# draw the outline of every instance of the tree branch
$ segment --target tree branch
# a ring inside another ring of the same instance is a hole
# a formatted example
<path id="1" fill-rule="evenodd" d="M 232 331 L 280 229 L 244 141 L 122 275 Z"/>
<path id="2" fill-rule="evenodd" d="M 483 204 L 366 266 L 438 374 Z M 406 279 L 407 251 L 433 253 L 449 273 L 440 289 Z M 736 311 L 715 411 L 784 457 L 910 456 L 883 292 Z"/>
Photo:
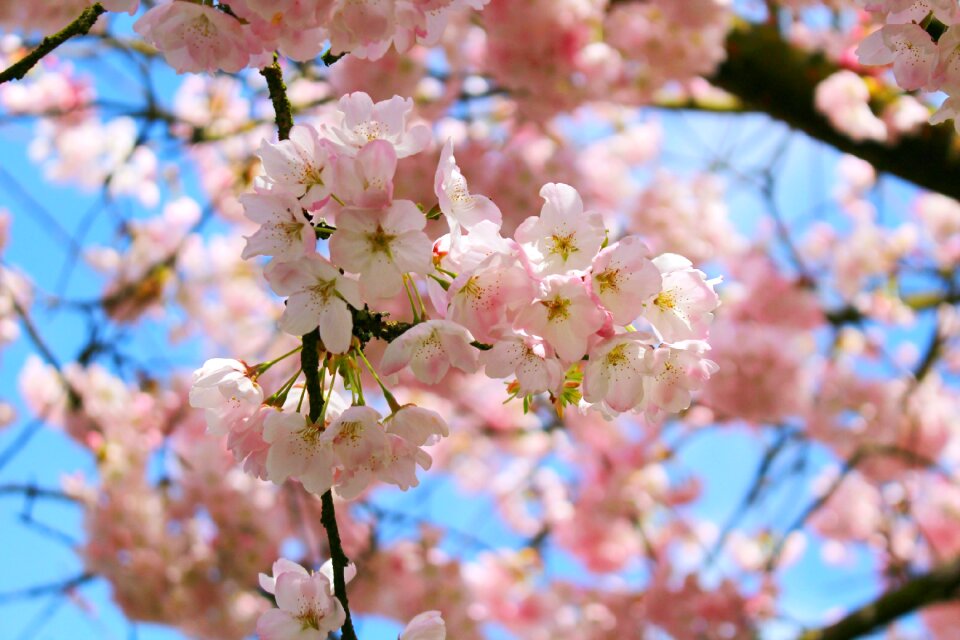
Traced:
<path id="1" fill-rule="evenodd" d="M 43 39 L 36 49 L 0 73 L 0 84 L 12 80 L 20 80 L 44 57 L 72 37 L 87 34 L 99 17 L 106 11 L 100 3 L 96 3 L 82 12 L 79 17 L 60 31 Z"/>
<path id="2" fill-rule="evenodd" d="M 279 139 L 284 140 L 288 139 L 290 131 L 293 126 L 292 107 L 286 92 L 286 88 L 283 80 L 282 71 L 279 64 L 278 56 L 274 54 L 273 64 L 260 70 L 260 74 L 266 79 L 270 98 L 273 104 Z"/>
<path id="3" fill-rule="evenodd" d="M 728 37 L 726 45 L 728 57 L 710 81 L 739 98 L 747 108 L 761 111 L 818 140 L 868 161 L 881 171 L 896 175 L 922 187 L 960 199 L 960 153 L 952 125 L 924 126 L 914 135 L 906 135 L 895 143 L 886 144 L 870 141 L 856 142 L 838 131 L 814 108 L 814 93 L 818 83 L 841 68 L 821 55 L 805 53 L 784 41 L 777 27 L 770 25 L 743 24 L 734 29 Z"/>
<path id="4" fill-rule="evenodd" d="M 321 522 L 327 534 L 333 567 L 334 583 L 334 593 L 344 609 L 345 617 L 341 635 L 342 640 L 357 640 L 349 606 L 344 573 L 349 561 L 343 549 L 336 520 L 332 491 L 328 490 L 322 496 Z M 309 417 L 312 422 L 320 421 L 323 411 L 323 391 L 319 375 L 320 363 L 320 343 L 319 330 L 315 329 L 302 337 L 301 366 L 304 373 L 309 406 Z M 287 140 L 293 126 L 292 109 L 287 95 L 278 58 L 275 53 L 273 65 L 260 70 L 267 82 L 270 98 L 274 107 L 279 140 Z"/>
<path id="5" fill-rule="evenodd" d="M 797 640 L 846 640 L 859 637 L 885 625 L 902 616 L 934 603 L 956 598 L 960 587 L 960 557 L 952 562 L 909 580 L 901 586 L 886 592 L 870 603 L 853 612 L 837 622 L 822 629 L 809 631 L 801 635 Z"/>

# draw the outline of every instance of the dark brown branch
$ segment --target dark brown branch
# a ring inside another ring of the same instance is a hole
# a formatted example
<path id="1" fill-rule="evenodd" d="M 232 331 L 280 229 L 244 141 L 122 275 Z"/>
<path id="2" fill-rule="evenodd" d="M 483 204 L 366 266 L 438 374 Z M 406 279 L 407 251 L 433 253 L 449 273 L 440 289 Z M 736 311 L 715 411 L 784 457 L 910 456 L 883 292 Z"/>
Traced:
<path id="1" fill-rule="evenodd" d="M 87 34 L 99 17 L 106 11 L 101 4 L 97 3 L 83 11 L 79 17 L 60 31 L 43 39 L 37 48 L 0 73 L 0 84 L 12 80 L 20 80 L 44 57 L 72 37 Z"/>
<path id="2" fill-rule="evenodd" d="M 50 489 L 28 484 L 6 484 L 0 486 L 0 496 L 9 495 L 13 495 L 22 496 L 29 500 L 40 498 L 74 503 L 79 502 L 78 498 L 57 489 Z"/>
<path id="3" fill-rule="evenodd" d="M 342 640 L 358 640 L 353 626 L 346 587 L 345 569 L 350 562 L 343 549 L 335 514 L 332 491 L 328 490 L 322 496 L 321 522 L 327 534 L 333 569 L 334 585 L 334 593 L 342 605 L 346 616 L 342 631 Z M 319 358 L 320 348 L 320 341 L 318 328 L 303 336 L 303 348 L 301 352 L 301 366 L 304 373 L 309 406 L 309 417 L 312 422 L 320 421 L 323 410 L 323 393 L 319 374 L 320 362 Z"/>
<path id="4" fill-rule="evenodd" d="M 853 612 L 837 622 L 822 629 L 809 631 L 801 635 L 798 640 L 846 640 L 860 637 L 885 625 L 904 615 L 911 613 L 929 605 L 958 597 L 960 586 L 960 557 L 952 562 L 932 570 L 928 573 L 913 578 L 902 585 L 886 592 L 870 603 Z"/>
<path id="5" fill-rule="evenodd" d="M 738 97 L 747 108 L 764 112 L 796 129 L 841 151 L 855 155 L 873 164 L 878 170 L 899 176 L 922 187 L 960 199 L 960 151 L 956 144 L 952 124 L 925 125 L 914 135 L 908 135 L 889 145 L 871 141 L 856 142 L 836 130 L 814 107 L 814 93 L 818 83 L 840 68 L 821 55 L 809 54 L 794 47 L 784 40 L 775 26 L 744 24 L 733 30 L 726 43 L 728 58 L 710 81 Z"/>

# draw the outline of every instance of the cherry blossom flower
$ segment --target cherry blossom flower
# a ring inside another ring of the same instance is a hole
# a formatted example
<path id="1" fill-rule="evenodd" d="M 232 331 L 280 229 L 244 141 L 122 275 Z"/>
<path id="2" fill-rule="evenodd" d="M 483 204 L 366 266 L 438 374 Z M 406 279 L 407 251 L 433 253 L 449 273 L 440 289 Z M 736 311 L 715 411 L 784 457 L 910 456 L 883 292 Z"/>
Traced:
<path id="1" fill-rule="evenodd" d="M 426 223 L 425 217 L 412 201 L 396 200 L 385 210 L 355 209 L 345 209 L 338 215 L 337 230 L 330 240 L 330 255 L 333 262 L 346 270 L 360 275 L 360 287 L 367 301 L 391 297 L 403 289 L 403 274 L 410 272 L 425 274 L 431 270 L 431 242 L 422 230 Z"/>
<path id="2" fill-rule="evenodd" d="M 389 0 L 342 0 L 334 5 L 329 24 L 332 51 L 337 54 L 349 51 L 361 58 L 377 59 L 383 56 L 390 45 L 396 22 L 396 2 Z"/>
<path id="3" fill-rule="evenodd" d="M 234 73 L 246 67 L 252 53 L 260 52 L 260 47 L 243 28 L 237 19 L 211 6 L 175 0 L 152 7 L 133 26 L 134 30 L 163 53 L 166 60 L 178 73 L 222 70 Z"/>
<path id="4" fill-rule="evenodd" d="M 885 141 L 888 136 L 885 123 L 875 115 L 869 106 L 870 92 L 864 79 L 852 71 L 843 69 L 832 74 L 817 85 L 815 92 L 815 105 L 818 111 L 824 114 L 835 128 L 856 140 L 870 140 Z"/>
<path id="5" fill-rule="evenodd" d="M 338 467 L 335 479 L 335 488 L 338 496 L 348 500 L 355 498 L 374 481 L 378 479 L 386 458 L 390 451 L 390 442 L 380 422 L 381 415 L 373 408 L 366 406 L 352 406 L 345 410 L 328 428 L 324 434 L 325 440 L 329 442 Z"/>
<path id="6" fill-rule="evenodd" d="M 384 425 L 388 440 L 389 450 L 378 473 L 379 479 L 397 486 L 404 491 L 419 484 L 416 474 L 417 465 L 428 471 L 432 464 L 432 457 L 420 448 L 434 444 L 449 434 L 449 428 L 444 419 L 434 411 L 412 405 L 405 405 L 385 420 Z"/>
<path id="7" fill-rule="evenodd" d="M 231 9 L 238 15 L 250 23 L 250 28 L 266 50 L 278 50 L 280 54 L 300 61 L 306 61 L 316 57 L 324 48 L 327 37 L 322 25 L 327 21 L 330 1 L 305 3 L 298 0 L 233 0 L 230 4 Z"/>
<path id="8" fill-rule="evenodd" d="M 269 479 L 266 467 L 266 461 L 269 450 L 269 444 L 263 438 L 264 424 L 267 416 L 278 410 L 274 407 L 266 405 L 261 405 L 258 411 L 248 419 L 230 430 L 227 439 L 227 447 L 233 455 L 235 460 L 242 465 L 245 472 L 260 479 L 265 480 Z"/>
<path id="9" fill-rule="evenodd" d="M 521 243 L 540 272 L 545 275 L 563 273 L 572 270 L 582 270 L 588 267 L 603 243 L 605 232 L 601 216 L 596 213 L 584 213 L 582 199 L 574 188 L 565 184 L 548 183 L 541 188 L 540 195 L 545 201 L 539 217 L 530 217 L 517 228 L 514 237 Z"/>
<path id="10" fill-rule="evenodd" d="M 938 56 L 938 48 L 928 33 L 917 24 L 889 24 L 885 25 L 862 41 L 856 51 L 861 63 L 868 65 L 881 65 L 893 63 L 893 70 L 898 84 L 905 89 L 910 90 L 921 89 L 930 84 Z"/>
<path id="11" fill-rule="evenodd" d="M 449 307 L 446 318 L 464 326 L 480 341 L 489 342 L 501 328 L 509 328 L 517 314 L 533 297 L 535 290 L 533 281 L 518 260 L 514 256 L 498 253 L 491 256 L 475 270 L 460 274 L 450 286 L 448 292 Z"/>
<path id="12" fill-rule="evenodd" d="M 279 485 L 291 477 L 298 480 L 306 490 L 320 496 L 333 486 L 335 459 L 330 439 L 320 425 L 311 422 L 308 417 L 296 412 L 275 412 L 267 415 L 264 423 L 263 438 L 269 445 L 266 461 L 266 471 L 268 479 Z"/>
<path id="13" fill-rule="evenodd" d="M 491 349 L 481 356 L 487 376 L 502 378 L 515 375 L 519 385 L 518 395 L 528 395 L 557 390 L 564 379 L 564 367 L 560 361 L 552 355 L 552 350 L 546 343 L 534 337 L 521 334 L 515 334 L 496 341 Z"/>
<path id="14" fill-rule="evenodd" d="M 637 236 L 628 236 L 600 251 L 593 260 L 590 283 L 594 294 L 611 314 L 614 322 L 623 325 L 629 324 L 642 313 L 645 302 L 660 292 L 662 278 L 659 270 L 647 257 L 648 253 L 646 247 Z"/>
<path id="15" fill-rule="evenodd" d="M 312 208 L 322 203 L 330 194 L 329 182 L 330 178 L 328 171 L 334 151 L 328 141 L 320 138 L 317 130 L 308 125 L 294 125 L 291 130 L 288 139 L 272 143 L 265 140 L 261 143 L 259 153 L 268 182 L 272 188 L 288 192 L 301 199 L 307 208 Z"/>
<path id="16" fill-rule="evenodd" d="M 374 140 L 364 146 L 355 157 L 345 155 L 338 157 L 335 167 L 335 180 L 337 197 L 347 206 L 361 208 L 379 208 L 389 206 L 393 196 L 393 180 L 397 164 L 397 157 L 393 146 L 387 140 Z"/>
<path id="17" fill-rule="evenodd" d="M 397 158 L 404 158 L 420 152 L 428 145 L 432 136 L 427 125 L 419 124 L 407 128 L 407 119 L 413 108 L 413 100 L 395 96 L 389 100 L 374 103 L 368 94 L 361 92 L 354 92 L 341 98 L 339 104 L 342 120 L 337 126 L 327 126 L 327 131 L 331 139 L 345 154 L 354 155 L 368 143 L 377 140 L 386 140 L 394 146 Z"/>
<path id="18" fill-rule="evenodd" d="M 194 371 L 189 397 L 191 407 L 205 409 L 205 416 L 209 433 L 216 435 L 222 435 L 233 429 L 257 411 L 263 399 L 263 393 L 260 385 L 251 378 L 249 369 L 243 362 L 231 359 L 215 358 L 205 362 L 203 367 Z"/>
<path id="19" fill-rule="evenodd" d="M 519 260 L 525 260 L 525 255 L 515 241 L 503 237 L 500 232 L 500 226 L 494 222 L 484 220 L 475 224 L 468 233 L 447 234 L 439 239 L 435 245 L 437 249 L 442 249 L 444 265 L 458 273 L 475 270 L 486 260 L 495 254 L 515 255 Z"/>
<path id="20" fill-rule="evenodd" d="M 960 28 L 951 27 L 942 34 L 937 42 L 938 57 L 933 76 L 932 84 L 951 95 L 960 91 Z"/>
<path id="21" fill-rule="evenodd" d="M 446 640 L 446 630 L 445 623 L 439 611 L 426 611 L 416 616 L 409 622 L 401 633 L 398 640 Z"/>
<path id="22" fill-rule="evenodd" d="M 340 628 L 345 621 L 346 615 L 340 602 L 333 594 L 333 584 L 328 576 L 330 570 L 310 573 L 301 566 L 286 559 L 281 559 L 274 563 L 272 577 L 260 573 L 260 585 L 267 592 L 274 595 L 278 608 L 271 609 L 262 614 L 257 622 L 257 632 L 262 640 L 326 640 L 327 634 Z"/>
<path id="23" fill-rule="evenodd" d="M 647 405 L 646 410 L 647 416 L 655 417 L 664 413 L 676 413 L 689 407 L 692 399 L 691 392 L 698 390 L 718 368 L 714 362 L 702 356 L 710 348 L 704 341 L 686 341 L 657 347 L 649 357 L 651 375 L 644 379 L 644 395 Z"/>
<path id="24" fill-rule="evenodd" d="M 653 264 L 660 270 L 662 277 L 662 288 L 653 298 L 648 300 L 643 314 L 664 341 L 669 342 L 691 339 L 706 339 L 709 325 L 713 317 L 712 313 L 719 304 L 719 298 L 712 287 L 720 280 L 707 280 L 703 272 L 693 268 L 692 263 L 684 257 L 674 254 L 663 254 L 653 260 Z"/>
<path id="25" fill-rule="evenodd" d="M 449 138 L 442 150 L 434 182 L 434 191 L 438 198 L 440 208 L 446 217 L 452 232 L 456 233 L 461 226 L 468 229 L 483 221 L 493 222 L 498 228 L 502 221 L 502 215 L 499 209 L 489 198 L 481 195 L 471 195 L 465 179 L 456 163 L 453 153 L 453 142 Z"/>
<path id="26" fill-rule="evenodd" d="M 466 372 L 474 372 L 478 367 L 478 352 L 471 344 L 473 337 L 467 329 L 453 322 L 445 320 L 430 320 L 415 325 L 390 343 L 384 353 L 381 362 L 381 371 L 387 376 L 409 366 L 419 381 L 428 384 L 435 384 L 445 376 L 451 366 Z"/>
<path id="27" fill-rule="evenodd" d="M 245 194 L 240 197 L 245 216 L 252 221 L 261 225 L 255 233 L 246 237 L 247 243 L 241 256 L 244 260 L 259 255 L 275 257 L 281 260 L 294 260 L 314 251 L 316 246 L 316 236 L 313 226 L 305 219 L 301 202 L 292 195 L 278 191 L 261 191 L 256 193 Z"/>
<path id="28" fill-rule="evenodd" d="M 541 292 L 537 299 L 520 312 L 515 325 L 533 335 L 542 336 L 565 362 L 571 363 L 580 359 L 586 353 L 589 338 L 601 328 L 604 322 L 603 314 L 591 298 L 582 280 L 574 276 L 551 275 L 544 279 Z"/>
<path id="29" fill-rule="evenodd" d="M 593 403 L 602 402 L 612 410 L 618 412 L 630 411 L 639 405 L 643 398 L 645 379 L 650 373 L 650 361 L 652 336 L 634 332 L 614 336 L 599 343 L 591 349 L 583 378 L 583 396 L 586 401 Z"/>
<path id="30" fill-rule="evenodd" d="M 135 14 L 139 6 L 139 0 L 101 0 L 101 4 L 109 11 L 120 12 L 125 12 L 131 15 Z"/>
<path id="31" fill-rule="evenodd" d="M 276 293 L 290 296 L 280 320 L 281 329 L 292 335 L 303 335 L 318 327 L 325 348 L 332 353 L 344 353 L 350 348 L 353 324 L 348 303 L 355 308 L 362 308 L 359 285 L 356 281 L 341 274 L 337 268 L 318 254 L 310 254 L 295 262 L 272 262 L 265 271 L 265 276 Z"/>

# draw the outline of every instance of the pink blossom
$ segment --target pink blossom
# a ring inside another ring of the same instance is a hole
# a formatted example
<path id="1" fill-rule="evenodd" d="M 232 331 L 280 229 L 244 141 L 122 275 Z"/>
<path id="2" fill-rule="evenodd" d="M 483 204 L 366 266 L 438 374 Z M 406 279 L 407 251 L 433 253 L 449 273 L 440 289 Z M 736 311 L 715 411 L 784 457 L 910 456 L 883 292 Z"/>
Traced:
<path id="1" fill-rule="evenodd" d="M 905 89 L 910 90 L 921 89 L 930 84 L 938 56 L 938 48 L 926 31 L 916 23 L 907 24 L 887 24 L 863 40 L 856 51 L 861 63 L 868 65 L 881 65 L 893 63 L 893 70 L 898 84 Z"/>
<path id="2" fill-rule="evenodd" d="M 414 617 L 407 625 L 401 633 L 398 640 L 446 640 L 446 630 L 445 623 L 439 611 L 427 611 Z"/>
<path id="3" fill-rule="evenodd" d="M 362 58 L 376 59 L 382 57 L 390 45 L 396 23 L 395 0 L 340 0 L 334 6 L 329 25 L 332 51 L 336 53 L 351 52 Z"/>
<path id="4" fill-rule="evenodd" d="M 409 365 L 418 380 L 427 384 L 435 384 L 445 376 L 451 366 L 467 372 L 474 372 L 478 367 L 478 352 L 471 344 L 473 337 L 467 329 L 455 323 L 445 320 L 430 320 L 416 325 L 391 342 L 385 351 L 381 363 L 381 371 L 386 375 L 391 375 Z"/>
<path id="5" fill-rule="evenodd" d="M 434 182 L 434 190 L 439 200 L 439 205 L 453 232 L 462 227 L 469 229 L 481 221 L 490 221 L 498 227 L 502 221 L 502 215 L 499 209 L 489 198 L 481 195 L 471 195 L 465 179 L 456 163 L 453 153 L 453 141 L 448 139 L 442 150 Z"/>
<path id="6" fill-rule="evenodd" d="M 941 35 L 936 44 L 938 55 L 932 83 L 938 88 L 950 94 L 954 94 L 960 91 L 960 29 L 955 26 L 948 29 Z"/>
<path id="7" fill-rule="evenodd" d="M 387 140 L 375 140 L 365 145 L 354 157 L 346 155 L 338 157 L 335 167 L 335 186 L 336 196 L 347 206 L 361 208 L 380 208 L 388 206 L 392 200 L 394 187 L 393 180 L 397 165 L 397 157 L 393 146 Z"/>
<path id="8" fill-rule="evenodd" d="M 296 563 L 281 558 L 273 566 L 274 577 L 270 577 L 260 574 L 261 588 L 275 596 L 277 607 L 262 614 L 257 622 L 257 632 L 262 640 L 326 640 L 327 634 L 340 628 L 345 620 L 345 613 L 339 600 L 332 595 L 333 585 L 325 572 L 310 573 Z"/>
<path id="9" fill-rule="evenodd" d="M 445 420 L 435 411 L 411 405 L 405 405 L 385 420 L 384 424 L 388 439 L 389 451 L 378 474 L 379 479 L 397 486 L 403 491 L 420 484 L 415 474 L 417 465 L 426 470 L 432 466 L 432 457 L 420 448 L 434 444 L 449 434 L 449 428 Z"/>
<path id="10" fill-rule="evenodd" d="M 330 241 L 330 254 L 332 262 L 346 270 L 360 275 L 360 286 L 365 299 L 369 301 L 390 297 L 403 290 L 403 274 L 410 272 L 425 274 L 431 271 L 431 242 L 422 230 L 426 223 L 425 216 L 414 203 L 406 200 L 396 200 L 385 210 L 345 209 L 338 214 L 337 229 Z"/>
<path id="11" fill-rule="evenodd" d="M 238 15 L 248 21 L 253 32 L 267 50 L 277 49 L 281 54 L 299 61 L 308 61 L 322 52 L 327 34 L 321 25 L 327 21 L 332 0 L 305 2 L 298 0 L 235 0 L 229 5 Z"/>
<path id="12" fill-rule="evenodd" d="M 515 237 L 529 254 L 531 261 L 543 275 L 562 273 L 572 270 L 584 270 L 589 266 L 604 240 L 605 232 L 601 216 L 596 213 L 584 213 L 582 200 L 576 190 L 569 185 L 550 183 L 542 187 L 540 194 L 545 200 L 539 217 L 530 217 L 517 228 Z"/>
<path id="13" fill-rule="evenodd" d="M 720 280 L 707 280 L 703 272 L 693 268 L 692 263 L 684 257 L 674 254 L 664 254 L 653 259 L 653 264 L 660 270 L 662 278 L 662 288 L 653 298 L 648 300 L 643 314 L 664 341 L 673 342 L 682 340 L 706 338 L 713 313 L 719 304 L 719 298 L 712 287 Z"/>
<path id="14" fill-rule="evenodd" d="M 482 354 L 481 358 L 485 366 L 486 375 L 493 377 L 503 378 L 515 375 L 519 385 L 518 394 L 522 396 L 558 390 L 564 378 L 564 366 L 557 358 L 553 357 L 551 348 L 541 340 L 522 334 L 515 334 L 500 339 L 493 343 L 493 348 Z"/>
<path id="15" fill-rule="evenodd" d="M 604 322 L 603 314 L 590 297 L 585 285 L 579 277 L 552 275 L 543 280 L 540 295 L 519 314 L 515 325 L 533 335 L 542 336 L 564 362 L 573 363 L 586 354 L 589 338 L 601 328 Z"/>
<path id="16" fill-rule="evenodd" d="M 194 371 L 192 385 L 189 398 L 191 407 L 204 409 L 208 429 L 212 434 L 221 435 L 237 427 L 257 411 L 263 399 L 263 393 L 259 384 L 251 379 L 248 367 L 242 362 L 230 359 L 216 358 L 205 362 L 203 367 Z"/>
<path id="17" fill-rule="evenodd" d="M 654 417 L 666 413 L 676 413 L 688 408 L 692 399 L 692 392 L 700 389 L 703 385 L 718 368 L 716 363 L 702 356 L 710 347 L 703 341 L 686 341 L 657 347 L 650 356 L 650 367 L 651 375 L 645 379 L 644 395 L 647 403 L 646 413 Z"/>
<path id="18" fill-rule="evenodd" d="M 869 104 L 870 92 L 863 78 L 850 70 L 841 70 L 832 74 L 817 85 L 814 96 L 816 109 L 827 117 L 831 124 L 838 130 L 846 134 L 855 140 L 868 140 L 885 141 L 888 135 L 885 124 L 872 111 Z"/>
<path id="19" fill-rule="evenodd" d="M 101 0 L 101 4 L 109 11 L 118 12 L 125 12 L 131 15 L 135 14 L 139 6 L 139 0 Z"/>
<path id="20" fill-rule="evenodd" d="M 516 242 L 505 238 L 501 235 L 499 225 L 491 221 L 484 220 L 477 223 L 470 229 L 469 233 L 451 233 L 439 238 L 434 250 L 442 256 L 444 266 L 461 274 L 476 269 L 486 260 L 495 254 L 513 255 L 526 265 L 525 257 Z"/>
<path id="21" fill-rule="evenodd" d="M 290 132 L 289 139 L 272 143 L 263 139 L 259 151 L 268 183 L 274 188 L 288 192 L 302 200 L 307 208 L 311 208 L 325 200 L 330 193 L 328 169 L 334 154 L 332 147 L 327 141 L 320 138 L 317 130 L 308 125 L 295 125 Z"/>
<path id="22" fill-rule="evenodd" d="M 496 252 L 474 270 L 462 273 L 453 281 L 448 290 L 449 307 L 446 318 L 464 326 L 480 341 L 489 342 L 499 330 L 510 327 L 518 312 L 527 305 L 534 295 L 535 287 L 531 277 L 515 257 Z"/>
<path id="23" fill-rule="evenodd" d="M 232 453 L 235 460 L 243 465 L 243 469 L 246 473 L 263 480 L 269 479 L 266 463 L 270 446 L 263 438 L 264 424 L 267 416 L 277 411 L 275 407 L 262 405 L 256 413 L 240 425 L 230 430 L 227 440 L 227 447 Z"/>
<path id="24" fill-rule="evenodd" d="M 377 480 L 391 451 L 391 444 L 380 422 L 380 415 L 375 409 L 365 406 L 352 406 L 345 410 L 328 428 L 324 433 L 324 440 L 329 442 L 338 467 L 335 479 L 335 487 L 337 495 L 345 499 L 354 499 L 373 482 Z"/>
<path id="25" fill-rule="evenodd" d="M 731 222 L 729 208 L 725 202 L 724 185 L 719 176 L 707 173 L 698 174 L 688 179 L 683 178 L 663 169 L 657 169 L 650 182 L 633 201 L 627 225 L 629 231 L 640 235 L 654 253 L 678 253 L 697 263 L 737 255 L 746 244 L 746 240 Z"/>
<path id="26" fill-rule="evenodd" d="M 397 158 L 403 158 L 419 153 L 428 145 L 432 137 L 429 128 L 421 123 L 408 128 L 407 119 L 414 106 L 412 99 L 395 96 L 389 100 L 374 103 L 367 93 L 355 92 L 341 97 L 339 104 L 339 110 L 342 115 L 342 120 L 338 125 L 328 126 L 327 131 L 331 139 L 345 154 L 354 155 L 368 143 L 375 140 L 386 140 L 394 146 Z"/>
<path id="27" fill-rule="evenodd" d="M 292 335 L 303 335 L 319 327 L 320 335 L 326 349 L 333 353 L 344 353 L 350 348 L 353 324 L 347 303 L 358 309 L 362 307 L 359 285 L 356 281 L 341 274 L 337 268 L 318 254 L 309 254 L 295 262 L 272 262 L 265 271 L 265 275 L 273 290 L 280 295 L 290 295 L 280 321 L 280 328 Z"/>
<path id="28" fill-rule="evenodd" d="M 335 458 L 328 432 L 323 430 L 321 426 L 312 422 L 302 414 L 294 412 L 274 412 L 267 415 L 264 423 L 263 438 L 270 445 L 265 464 L 268 479 L 277 484 L 282 484 L 287 478 L 292 477 L 298 480 L 306 490 L 318 495 L 323 494 L 333 486 Z"/>
<path id="29" fill-rule="evenodd" d="M 839 485 L 834 487 L 840 469 L 832 469 L 818 476 L 812 493 L 823 497 L 833 487 L 833 491 L 821 509 L 816 512 L 811 519 L 811 526 L 823 536 L 843 541 L 865 541 L 881 526 L 883 519 L 881 494 L 875 486 L 865 480 L 862 474 L 854 471 L 845 474 Z"/>
<path id="30" fill-rule="evenodd" d="M 591 289 L 594 294 L 611 314 L 614 322 L 626 326 L 642 313 L 645 303 L 660 292 L 662 278 L 659 270 L 648 258 L 648 249 L 637 236 L 628 236 L 602 250 L 593 260 L 590 279 Z"/>
<path id="31" fill-rule="evenodd" d="M 259 47 L 237 19 L 211 6 L 175 0 L 152 7 L 134 25 L 133 29 L 163 53 L 166 60 L 178 73 L 222 70 L 235 73 L 247 66 L 251 55 L 260 51 Z"/>
<path id="32" fill-rule="evenodd" d="M 301 202 L 291 195 L 280 191 L 262 191 L 255 193 L 242 195 L 240 199 L 246 217 L 261 226 L 254 234 L 246 237 L 247 243 L 241 256 L 244 260 L 259 255 L 271 256 L 283 260 L 294 260 L 314 251 L 316 246 L 316 234 L 312 225 L 305 218 Z"/>
<path id="33" fill-rule="evenodd" d="M 583 380 L 583 396 L 586 401 L 593 403 L 603 403 L 615 412 L 627 412 L 637 407 L 643 400 L 645 379 L 651 372 L 652 336 L 634 332 L 614 336 L 599 343 L 590 350 Z"/>

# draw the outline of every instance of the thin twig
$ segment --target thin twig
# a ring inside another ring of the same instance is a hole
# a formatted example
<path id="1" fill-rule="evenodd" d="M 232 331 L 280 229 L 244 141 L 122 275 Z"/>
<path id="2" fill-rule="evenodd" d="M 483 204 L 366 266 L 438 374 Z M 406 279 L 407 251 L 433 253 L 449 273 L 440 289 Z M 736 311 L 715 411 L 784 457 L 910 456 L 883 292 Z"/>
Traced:
<path id="1" fill-rule="evenodd" d="M 60 31 L 43 39 L 37 48 L 0 73 L 0 84 L 12 80 L 20 80 L 44 57 L 72 37 L 87 34 L 99 17 L 106 11 L 100 3 L 96 3 L 82 12 L 79 17 Z"/>

